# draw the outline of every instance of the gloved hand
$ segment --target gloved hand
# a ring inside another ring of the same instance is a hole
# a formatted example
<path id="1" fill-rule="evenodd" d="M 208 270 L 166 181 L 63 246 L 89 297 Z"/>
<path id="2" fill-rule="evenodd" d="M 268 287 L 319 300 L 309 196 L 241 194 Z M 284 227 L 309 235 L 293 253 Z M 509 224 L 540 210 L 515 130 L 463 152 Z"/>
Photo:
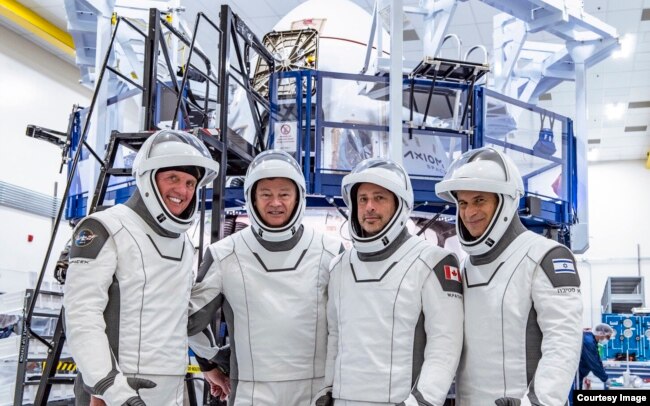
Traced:
<path id="1" fill-rule="evenodd" d="M 144 402 L 139 395 L 139 389 L 150 389 L 156 387 L 156 383 L 147 379 L 139 378 L 125 377 L 119 372 L 114 378 L 113 384 L 108 387 L 104 392 L 99 395 L 110 405 L 133 406 L 146 406 L 145 402 Z"/>
<path id="2" fill-rule="evenodd" d="M 332 387 L 325 387 L 319 391 L 316 395 L 314 399 L 313 405 L 318 406 L 333 406 Z"/>
<path id="3" fill-rule="evenodd" d="M 128 377 L 127 380 L 128 385 L 137 392 L 141 389 L 150 389 L 156 387 L 157 385 L 156 383 L 152 381 L 147 379 L 141 378 Z"/>
<path id="4" fill-rule="evenodd" d="M 521 402 L 521 400 L 516 398 L 507 397 L 503 397 L 496 400 L 495 403 L 497 406 L 520 406 Z"/>
<path id="5" fill-rule="evenodd" d="M 156 383 L 150 380 L 139 378 L 128 377 L 127 380 L 128 385 L 138 393 L 138 396 L 134 396 L 129 398 L 122 406 L 146 406 L 145 402 L 140 398 L 139 393 L 139 389 L 150 389 L 156 387 L 157 385 Z"/>

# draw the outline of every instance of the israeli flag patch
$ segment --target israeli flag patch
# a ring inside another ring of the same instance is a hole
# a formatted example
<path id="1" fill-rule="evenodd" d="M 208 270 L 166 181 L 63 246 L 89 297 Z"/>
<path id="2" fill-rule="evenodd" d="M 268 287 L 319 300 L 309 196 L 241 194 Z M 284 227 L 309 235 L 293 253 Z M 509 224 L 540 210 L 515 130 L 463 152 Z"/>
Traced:
<path id="1" fill-rule="evenodd" d="M 575 274 L 576 272 L 573 261 L 569 259 L 553 259 L 552 262 L 553 262 L 554 272 L 557 274 Z"/>

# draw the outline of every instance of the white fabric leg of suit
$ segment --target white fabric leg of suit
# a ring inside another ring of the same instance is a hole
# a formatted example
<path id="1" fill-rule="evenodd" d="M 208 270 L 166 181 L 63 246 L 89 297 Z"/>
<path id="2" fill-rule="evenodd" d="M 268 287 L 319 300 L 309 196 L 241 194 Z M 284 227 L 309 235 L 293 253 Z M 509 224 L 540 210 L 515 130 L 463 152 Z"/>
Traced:
<path id="1" fill-rule="evenodd" d="M 313 398 L 323 384 L 323 378 L 316 378 L 313 379 L 273 382 L 264 382 L 238 381 L 235 400 L 233 406 L 276 406 L 281 405 L 304 406 L 309 406 Z"/>
<path id="2" fill-rule="evenodd" d="M 184 394 L 185 376 L 179 376 L 153 375 L 133 374 L 125 374 L 125 376 L 130 377 L 144 378 L 156 383 L 156 387 L 152 389 L 140 389 L 139 394 L 142 400 L 148 405 L 175 406 L 183 406 L 184 402 Z"/>

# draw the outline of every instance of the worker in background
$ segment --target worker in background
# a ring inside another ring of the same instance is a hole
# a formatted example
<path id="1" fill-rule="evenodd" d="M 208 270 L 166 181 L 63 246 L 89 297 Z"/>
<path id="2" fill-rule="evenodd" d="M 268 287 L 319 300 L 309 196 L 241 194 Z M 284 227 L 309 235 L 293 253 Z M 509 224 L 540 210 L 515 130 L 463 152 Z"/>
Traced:
<path id="1" fill-rule="evenodd" d="M 613 330 L 608 324 L 599 324 L 594 327 L 592 331 L 584 331 L 583 334 L 582 348 L 579 366 L 579 389 L 583 389 L 583 379 L 591 372 L 605 384 L 605 388 L 608 388 L 609 379 L 608 375 L 603 366 L 599 351 L 599 346 L 605 346 L 613 334 Z"/>
<path id="2" fill-rule="evenodd" d="M 316 405 L 360 405 L 440 405 L 444 403 L 458 364 L 462 345 L 463 325 L 462 287 L 457 258 L 454 254 L 439 247 L 435 243 L 411 235 L 405 226 L 413 207 L 414 196 L 409 176 L 400 165 L 384 158 L 370 158 L 359 163 L 350 174 L 343 178 L 342 193 L 344 201 L 350 210 L 349 229 L 354 246 L 332 261 L 329 287 L 328 318 L 328 348 L 325 386 L 314 401 Z"/>
<path id="3" fill-rule="evenodd" d="M 83 377 L 83 391 L 80 384 L 76 388 L 77 404 L 88 404 L 88 394 L 93 395 L 93 404 L 124 405 L 183 405 L 184 377 L 188 362 L 187 347 L 188 308 L 193 280 L 192 264 L 195 249 L 186 232 L 194 220 L 198 205 L 198 189 L 214 180 L 219 167 L 203 143 L 192 135 L 178 131 L 162 130 L 150 136 L 138 152 L 132 167 L 137 189 L 127 202 L 90 215 L 80 222 L 74 231 L 64 293 L 65 323 L 68 346 Z"/>
<path id="4" fill-rule="evenodd" d="M 231 388 L 229 405 L 307 406 L 322 385 L 324 375 L 327 333 L 326 307 L 329 262 L 342 250 L 340 241 L 302 224 L 306 201 L 305 179 L 298 163 L 287 152 L 271 150 L 259 154 L 249 166 L 244 184 L 246 204 L 251 226 L 210 245 L 200 266 L 197 288 L 202 294 L 192 301 L 190 311 L 190 344 L 195 353 L 202 358 L 199 362 L 213 390 L 222 391 L 223 368 L 215 357 L 219 355 L 212 343 L 216 342 L 214 332 L 207 327 L 220 307 L 224 313 L 229 334 L 231 353 L 229 372 Z"/>
<path id="5" fill-rule="evenodd" d="M 0 314 L 0 339 L 6 338 L 12 335 L 20 333 L 19 324 L 21 319 L 18 315 L 4 314 Z"/>
<path id="6" fill-rule="evenodd" d="M 462 406 L 486 405 L 493 402 L 500 406 L 540 404 L 553 406 L 565 404 L 578 366 L 581 340 L 582 306 L 579 278 L 573 254 L 565 246 L 525 229 L 518 215 L 519 202 L 524 193 L 523 180 L 516 166 L 508 156 L 492 148 L 481 148 L 466 152 L 453 162 L 443 180 L 435 186 L 438 197 L 457 204 L 457 233 L 463 248 L 468 254 L 462 265 L 463 271 L 465 322 L 463 353 L 457 376 L 457 399 Z M 489 330 L 490 340 L 485 338 Z"/>

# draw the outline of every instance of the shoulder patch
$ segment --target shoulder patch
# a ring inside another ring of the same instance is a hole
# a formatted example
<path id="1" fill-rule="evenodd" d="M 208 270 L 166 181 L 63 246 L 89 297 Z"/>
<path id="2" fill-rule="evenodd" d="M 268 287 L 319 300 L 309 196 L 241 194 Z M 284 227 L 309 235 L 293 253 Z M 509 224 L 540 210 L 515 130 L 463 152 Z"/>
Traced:
<path id="1" fill-rule="evenodd" d="M 568 248 L 564 246 L 557 246 L 552 249 L 545 255 L 540 264 L 550 281 L 553 287 L 580 287 L 580 279 L 577 272 L 577 268 L 574 257 Z"/>
<path id="2" fill-rule="evenodd" d="M 80 223 L 75 230 L 72 239 L 70 251 L 70 258 L 79 258 L 96 259 L 109 236 L 109 233 L 104 225 L 99 221 L 93 218 L 87 218 Z"/>
<path id="3" fill-rule="evenodd" d="M 451 254 L 445 257 L 435 265 L 433 270 L 444 292 L 453 292 L 461 294 L 463 293 L 463 289 L 461 272 L 457 258 Z"/>

